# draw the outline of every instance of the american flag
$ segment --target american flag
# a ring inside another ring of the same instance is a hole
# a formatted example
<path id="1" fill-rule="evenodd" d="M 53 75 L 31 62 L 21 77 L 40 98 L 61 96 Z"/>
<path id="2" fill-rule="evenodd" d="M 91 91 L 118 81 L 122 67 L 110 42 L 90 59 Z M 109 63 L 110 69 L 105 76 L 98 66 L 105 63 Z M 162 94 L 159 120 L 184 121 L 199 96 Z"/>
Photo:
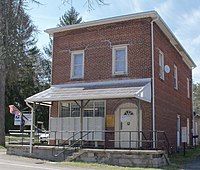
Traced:
<path id="1" fill-rule="evenodd" d="M 13 105 L 9 105 L 10 113 L 14 115 L 21 115 L 21 112 Z"/>

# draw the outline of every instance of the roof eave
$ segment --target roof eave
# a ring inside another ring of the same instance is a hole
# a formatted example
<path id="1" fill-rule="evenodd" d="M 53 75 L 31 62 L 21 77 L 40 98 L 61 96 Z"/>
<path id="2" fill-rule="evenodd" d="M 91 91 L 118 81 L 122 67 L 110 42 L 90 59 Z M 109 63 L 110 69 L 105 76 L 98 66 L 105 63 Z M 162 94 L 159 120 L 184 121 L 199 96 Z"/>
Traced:
<path id="1" fill-rule="evenodd" d="M 104 19 L 97 20 L 93 21 L 89 21 L 84 23 L 77 24 L 65 26 L 63 27 L 59 27 L 47 29 L 44 32 L 48 33 L 49 35 L 53 35 L 54 33 L 61 32 L 69 30 L 84 28 L 94 26 L 101 25 L 105 24 L 118 22 L 123 21 L 134 19 L 147 18 L 147 17 L 154 18 L 157 16 L 157 12 L 155 11 L 150 11 L 146 12 L 138 13 L 126 15 L 113 17 Z"/>

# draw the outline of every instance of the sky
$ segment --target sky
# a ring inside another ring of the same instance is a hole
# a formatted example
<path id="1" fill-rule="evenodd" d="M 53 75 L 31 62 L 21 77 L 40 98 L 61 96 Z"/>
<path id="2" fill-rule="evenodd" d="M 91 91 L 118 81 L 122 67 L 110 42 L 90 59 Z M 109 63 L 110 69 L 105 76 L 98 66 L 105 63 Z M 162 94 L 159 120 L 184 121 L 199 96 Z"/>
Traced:
<path id="1" fill-rule="evenodd" d="M 86 0 L 69 0 L 63 4 L 63 0 L 39 0 L 43 5 L 39 5 L 32 3 L 27 9 L 34 23 L 38 29 L 38 46 L 41 50 L 49 41 L 49 37 L 47 33 L 43 33 L 45 29 L 56 27 L 59 22 L 59 18 L 73 5 L 82 17 L 84 22 L 105 18 L 147 11 L 156 10 L 170 28 L 177 38 L 194 61 L 197 66 L 193 71 L 193 80 L 195 83 L 200 82 L 200 0 L 103 0 L 107 5 L 98 6 L 95 2 L 95 0 L 93 0 L 94 4 L 93 3 L 94 10 L 89 11 L 87 5 L 85 4 Z"/>

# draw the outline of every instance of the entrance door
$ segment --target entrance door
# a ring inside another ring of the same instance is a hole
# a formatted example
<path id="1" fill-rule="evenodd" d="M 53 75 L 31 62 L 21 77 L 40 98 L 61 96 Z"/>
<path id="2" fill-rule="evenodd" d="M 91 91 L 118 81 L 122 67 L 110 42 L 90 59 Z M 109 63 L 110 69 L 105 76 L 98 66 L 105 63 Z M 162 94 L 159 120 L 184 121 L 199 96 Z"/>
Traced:
<path id="1" fill-rule="evenodd" d="M 180 147 L 180 140 L 181 136 L 179 135 L 181 135 L 180 130 L 181 130 L 181 126 L 180 123 L 181 125 L 180 119 L 180 115 L 177 115 L 177 147 Z"/>
<path id="2" fill-rule="evenodd" d="M 138 132 L 135 131 L 138 131 L 138 125 L 137 114 L 137 110 L 131 109 L 121 109 L 120 112 L 120 123 L 119 138 L 120 144 L 119 142 L 119 147 L 124 148 L 133 148 L 137 147 L 137 142 L 136 142 L 138 139 Z"/>

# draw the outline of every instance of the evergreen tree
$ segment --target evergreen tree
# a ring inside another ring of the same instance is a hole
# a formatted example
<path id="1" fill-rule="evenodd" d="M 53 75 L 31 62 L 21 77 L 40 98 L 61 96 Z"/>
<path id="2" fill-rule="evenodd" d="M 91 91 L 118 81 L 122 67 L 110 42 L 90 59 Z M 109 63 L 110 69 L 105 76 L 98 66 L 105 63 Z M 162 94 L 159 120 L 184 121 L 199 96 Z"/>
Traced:
<path id="1" fill-rule="evenodd" d="M 58 27 L 60 27 L 69 25 L 78 24 L 82 22 L 82 17 L 79 17 L 80 14 L 76 11 L 74 7 L 71 7 L 68 11 L 64 13 L 64 15 L 59 18 L 59 22 Z M 50 41 L 49 44 L 45 47 L 43 49 L 46 55 L 51 58 L 53 54 L 52 53 L 52 49 L 53 41 L 50 37 Z"/>
<path id="2" fill-rule="evenodd" d="M 82 22 L 82 17 L 79 17 L 79 13 L 73 8 L 75 7 L 71 7 L 70 10 L 69 10 L 66 12 L 65 13 L 62 17 L 60 17 L 59 21 L 61 22 L 57 25 L 60 27 L 64 26 L 69 25 L 77 24 Z"/>

